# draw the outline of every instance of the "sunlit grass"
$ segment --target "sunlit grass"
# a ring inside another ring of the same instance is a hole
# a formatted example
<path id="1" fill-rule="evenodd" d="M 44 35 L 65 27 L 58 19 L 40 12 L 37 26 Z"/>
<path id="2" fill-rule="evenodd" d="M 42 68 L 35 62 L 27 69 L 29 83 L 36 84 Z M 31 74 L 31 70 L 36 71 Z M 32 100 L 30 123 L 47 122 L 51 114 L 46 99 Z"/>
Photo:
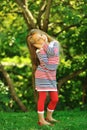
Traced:
<path id="1" fill-rule="evenodd" d="M 59 123 L 54 124 L 54 126 L 38 126 L 37 121 L 38 123 L 37 114 L 35 111 L 31 111 L 27 113 L 7 113 L 1 112 L 0 115 L 0 130 L 87 130 L 87 113 L 86 111 L 74 110 L 75 111 L 72 110 L 68 111 L 55 111 L 54 116 L 54 117 L 60 121 Z"/>

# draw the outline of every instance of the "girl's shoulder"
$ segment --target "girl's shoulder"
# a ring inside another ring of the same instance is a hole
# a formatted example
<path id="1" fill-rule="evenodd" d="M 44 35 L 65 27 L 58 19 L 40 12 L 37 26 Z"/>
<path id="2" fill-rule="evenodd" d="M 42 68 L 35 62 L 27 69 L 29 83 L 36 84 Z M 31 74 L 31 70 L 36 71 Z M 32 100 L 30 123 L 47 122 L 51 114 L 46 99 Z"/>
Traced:
<path id="1" fill-rule="evenodd" d="M 56 40 L 54 40 L 49 43 L 49 47 L 58 46 L 59 46 L 59 42 Z"/>

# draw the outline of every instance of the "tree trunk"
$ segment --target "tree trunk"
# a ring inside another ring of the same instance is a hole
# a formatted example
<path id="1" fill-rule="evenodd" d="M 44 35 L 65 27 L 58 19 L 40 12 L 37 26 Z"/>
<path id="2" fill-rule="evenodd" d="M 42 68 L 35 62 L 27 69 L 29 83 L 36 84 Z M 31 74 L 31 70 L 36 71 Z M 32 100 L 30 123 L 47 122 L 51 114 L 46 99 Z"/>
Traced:
<path id="1" fill-rule="evenodd" d="M 83 84 L 83 91 L 82 100 L 83 104 L 86 104 L 87 102 L 87 80 L 86 78 Z"/>
<path id="2" fill-rule="evenodd" d="M 8 87 L 10 91 L 12 98 L 18 105 L 22 111 L 26 112 L 27 110 L 27 108 L 25 106 L 18 97 L 15 91 L 12 80 L 11 80 L 9 75 L 4 69 L 3 65 L 1 63 L 0 66 L 0 70 L 2 73 L 8 85 Z"/>
<path id="3" fill-rule="evenodd" d="M 43 29 L 46 33 L 48 29 L 49 19 L 50 9 L 52 1 L 53 0 L 48 0 L 47 6 L 45 12 L 43 23 Z"/>
<path id="4" fill-rule="evenodd" d="M 76 71 L 71 74 L 64 77 L 58 81 L 58 88 L 60 89 L 62 85 L 70 79 L 71 79 L 83 72 L 85 70 L 78 70 Z"/>

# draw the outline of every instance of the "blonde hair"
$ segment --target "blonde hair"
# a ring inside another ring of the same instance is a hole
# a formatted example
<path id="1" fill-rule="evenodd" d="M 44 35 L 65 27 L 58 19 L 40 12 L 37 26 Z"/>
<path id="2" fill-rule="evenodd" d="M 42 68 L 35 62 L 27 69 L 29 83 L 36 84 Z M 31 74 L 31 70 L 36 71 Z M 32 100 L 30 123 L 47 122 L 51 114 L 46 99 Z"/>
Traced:
<path id="1" fill-rule="evenodd" d="M 29 32 L 28 36 L 31 43 L 32 43 L 32 35 L 35 35 L 33 34 L 38 33 L 46 35 L 46 36 L 48 40 L 48 42 L 50 42 L 55 39 L 50 36 L 45 32 L 39 29 L 33 29 Z"/>
<path id="2" fill-rule="evenodd" d="M 32 38 L 32 36 L 36 33 L 38 33 L 46 35 L 47 38 L 49 43 L 55 39 L 53 38 L 43 31 L 38 29 L 32 29 L 29 33 L 27 37 L 27 42 L 30 53 L 32 62 L 33 67 L 34 65 L 34 70 L 36 70 L 36 69 L 39 64 L 39 60 L 36 54 L 36 50 L 37 48 L 31 45 L 34 43 L 34 42 Z"/>

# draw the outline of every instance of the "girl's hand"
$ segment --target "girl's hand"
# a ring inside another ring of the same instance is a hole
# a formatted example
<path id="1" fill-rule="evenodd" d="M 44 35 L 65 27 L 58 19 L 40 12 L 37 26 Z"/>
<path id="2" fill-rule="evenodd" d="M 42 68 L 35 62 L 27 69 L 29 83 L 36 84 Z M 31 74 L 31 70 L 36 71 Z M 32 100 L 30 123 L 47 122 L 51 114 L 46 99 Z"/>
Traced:
<path id="1" fill-rule="evenodd" d="M 43 44 L 42 43 L 38 44 L 40 43 L 32 45 L 38 49 L 42 48 Z M 44 44 L 45 44 L 45 43 L 44 42 Z"/>

